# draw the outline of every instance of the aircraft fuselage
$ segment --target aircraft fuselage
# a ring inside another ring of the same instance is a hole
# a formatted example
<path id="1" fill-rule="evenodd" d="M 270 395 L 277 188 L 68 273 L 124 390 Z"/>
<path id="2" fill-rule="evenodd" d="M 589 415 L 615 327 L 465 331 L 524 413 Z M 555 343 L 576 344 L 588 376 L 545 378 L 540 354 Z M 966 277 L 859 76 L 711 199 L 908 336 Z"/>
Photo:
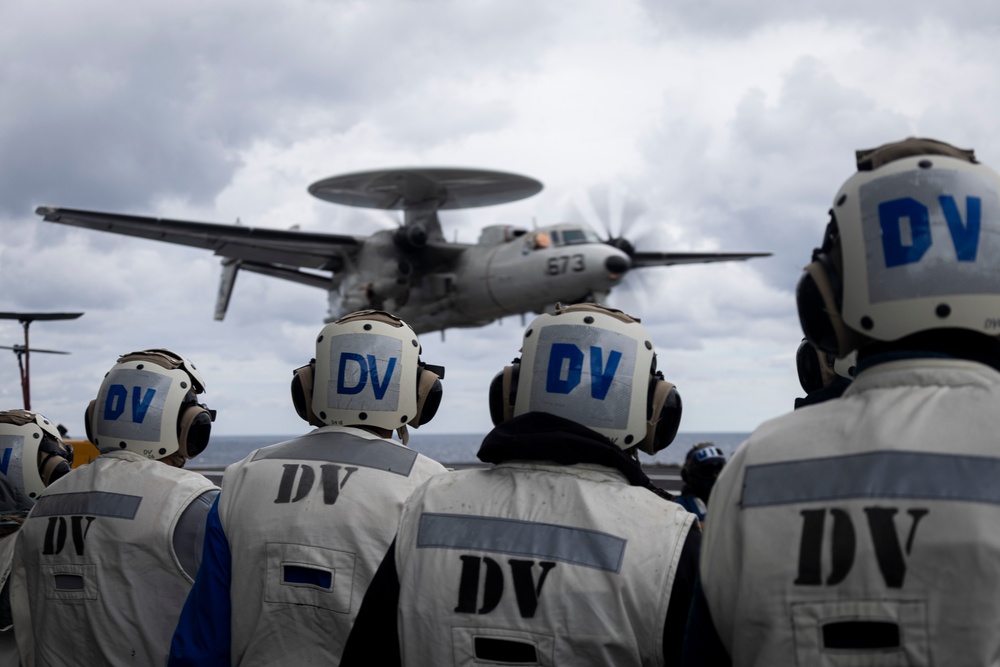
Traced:
<path id="1" fill-rule="evenodd" d="M 630 264 L 625 252 L 601 242 L 589 229 L 585 239 L 582 228 L 560 225 L 536 230 L 499 243 L 490 243 L 488 234 L 479 244 L 465 247 L 450 264 L 436 266 L 434 271 L 408 279 L 408 270 L 419 269 L 420 257 L 399 259 L 387 241 L 369 242 L 358 258 L 356 274 L 330 294 L 330 320 L 361 308 L 382 308 L 393 311 L 419 332 L 450 328 L 481 326 L 501 317 L 530 312 L 541 312 L 559 302 L 575 302 L 603 295 L 620 282 Z M 391 232 L 379 233 L 390 239 Z M 572 240 L 564 242 L 564 235 Z"/>

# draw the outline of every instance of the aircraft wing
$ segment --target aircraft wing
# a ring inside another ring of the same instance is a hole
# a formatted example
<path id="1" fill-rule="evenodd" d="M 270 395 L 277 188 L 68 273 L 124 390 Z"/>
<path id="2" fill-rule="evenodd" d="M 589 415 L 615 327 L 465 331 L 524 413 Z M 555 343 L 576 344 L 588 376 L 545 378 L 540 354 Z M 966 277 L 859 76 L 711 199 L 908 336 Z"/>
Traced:
<path id="1" fill-rule="evenodd" d="M 364 241 L 352 236 L 322 233 L 247 227 L 236 225 L 193 222 L 43 206 L 36 209 L 36 213 L 48 221 L 96 230 L 211 250 L 218 256 L 248 262 L 325 270 L 337 272 L 343 269 L 345 255 L 353 254 Z"/>
<path id="2" fill-rule="evenodd" d="M 639 268 L 655 266 L 665 266 L 679 264 L 687 264 L 745 260 L 751 258 L 772 256 L 772 253 L 709 253 L 687 252 L 650 252 L 636 251 L 631 257 L 632 268 Z"/>

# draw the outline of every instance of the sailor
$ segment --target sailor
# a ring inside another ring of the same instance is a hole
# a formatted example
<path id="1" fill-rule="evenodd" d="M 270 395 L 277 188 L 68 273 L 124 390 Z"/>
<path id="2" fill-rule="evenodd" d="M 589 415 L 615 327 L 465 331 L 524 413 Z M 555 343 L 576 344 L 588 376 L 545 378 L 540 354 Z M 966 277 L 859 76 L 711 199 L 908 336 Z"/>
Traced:
<path id="1" fill-rule="evenodd" d="M 370 581 L 394 535 L 404 500 L 425 480 L 446 470 L 442 465 L 406 447 L 408 424 L 417 428 L 432 419 L 441 401 L 444 369 L 421 362 L 417 334 L 401 320 L 385 312 L 369 310 L 352 313 L 323 328 L 316 340 L 316 358 L 294 372 L 291 388 L 295 411 L 317 429 L 299 438 L 260 449 L 226 469 L 220 496 L 208 519 L 205 562 L 187 602 L 173 640 L 170 665 L 337 665 L 354 619 Z M 403 443 L 391 439 L 393 430 L 398 430 Z"/>
<path id="2" fill-rule="evenodd" d="M 167 349 L 150 349 L 122 355 L 104 378 L 97 397 L 84 412 L 87 437 L 102 454 L 40 492 L 17 541 L 12 590 L 16 638 L 24 665 L 165 665 L 171 635 L 199 565 L 207 513 L 219 490 L 203 475 L 181 469 L 187 460 L 201 453 L 208 444 L 214 413 L 197 400 L 206 387 L 201 375 L 188 360 Z"/>
<path id="3" fill-rule="evenodd" d="M 805 397 L 795 398 L 794 409 L 840 397 L 853 380 L 856 370 L 856 351 L 852 351 L 843 359 L 837 359 L 835 354 L 817 349 L 808 339 L 803 338 L 796 352 L 796 363 L 798 376 L 801 386 L 806 393 Z"/>
<path id="4" fill-rule="evenodd" d="M 823 242 L 797 285 L 797 306 L 805 336 L 818 348 L 843 358 L 857 349 L 858 375 L 841 397 L 765 422 L 737 451 L 716 481 L 700 564 L 704 596 L 696 598 L 692 621 L 710 616 L 717 634 L 692 632 L 684 660 L 691 665 L 727 664 L 726 652 L 735 665 L 995 665 L 1000 657 L 1000 511 L 996 482 L 1000 464 L 1000 339 L 1000 175 L 977 162 L 972 151 L 931 140 L 913 138 L 857 153 L 857 171 L 837 193 Z"/>
<path id="5" fill-rule="evenodd" d="M 35 500 L 45 487 L 70 471 L 73 460 L 73 450 L 64 443 L 56 426 L 44 416 L 24 410 L 0 411 L 0 665 L 19 665 L 19 657 L 15 637 L 10 599 L 10 576 L 18 531 Z"/>
<path id="6" fill-rule="evenodd" d="M 716 480 L 726 462 L 725 454 L 711 442 L 701 442 L 691 447 L 686 456 L 681 471 L 682 480 L 684 484 L 680 495 L 675 500 L 688 511 L 696 515 L 701 526 L 703 526 L 710 494 Z"/>
<path id="7" fill-rule="evenodd" d="M 677 431 L 681 408 L 678 391 L 658 372 L 650 336 L 638 321 L 622 312 L 583 303 L 540 316 L 530 324 L 523 338 L 522 356 L 496 376 L 490 388 L 490 410 L 496 427 L 487 435 L 477 456 L 492 467 L 448 473 L 428 480 L 406 503 L 396 538 L 367 595 L 344 654 L 342 665 L 440 665 L 531 664 L 558 665 L 674 665 L 679 653 L 695 577 L 699 534 L 694 517 L 653 485 L 634 456 L 638 448 L 651 454 L 669 445 Z"/>

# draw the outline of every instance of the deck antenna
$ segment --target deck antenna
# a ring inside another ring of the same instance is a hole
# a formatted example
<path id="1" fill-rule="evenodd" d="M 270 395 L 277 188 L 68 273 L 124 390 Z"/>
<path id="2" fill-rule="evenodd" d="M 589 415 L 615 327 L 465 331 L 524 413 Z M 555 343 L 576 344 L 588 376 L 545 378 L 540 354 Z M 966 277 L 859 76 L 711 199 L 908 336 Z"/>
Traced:
<path id="1" fill-rule="evenodd" d="M 31 322 L 38 320 L 57 320 L 76 319 L 84 313 L 28 313 L 0 312 L 0 319 L 17 319 L 22 325 L 24 332 L 24 345 L 0 346 L 0 348 L 13 350 L 17 357 L 20 374 L 24 406 L 24 410 L 31 410 L 30 399 L 30 349 L 28 332 Z M 70 354 L 60 351 L 39 349 L 35 348 L 34 352 L 61 354 Z"/>

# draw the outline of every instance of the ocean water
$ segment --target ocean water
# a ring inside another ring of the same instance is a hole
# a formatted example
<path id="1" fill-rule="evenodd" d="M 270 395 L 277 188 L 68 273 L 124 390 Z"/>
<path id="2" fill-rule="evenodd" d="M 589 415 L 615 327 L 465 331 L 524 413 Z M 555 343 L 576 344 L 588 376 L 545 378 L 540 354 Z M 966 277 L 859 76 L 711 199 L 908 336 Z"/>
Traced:
<path id="1" fill-rule="evenodd" d="M 411 430 L 409 445 L 412 449 L 443 463 L 471 463 L 478 462 L 476 454 L 485 434 L 419 434 Z M 193 468 L 208 467 L 224 467 L 243 458 L 255 449 L 298 437 L 294 435 L 254 436 L 219 436 L 213 435 L 206 450 L 188 465 Z M 641 463 L 682 464 L 685 456 L 691 446 L 700 442 L 712 442 L 727 454 L 727 459 L 747 437 L 750 433 L 678 433 L 673 443 L 654 457 L 640 453 Z"/>

